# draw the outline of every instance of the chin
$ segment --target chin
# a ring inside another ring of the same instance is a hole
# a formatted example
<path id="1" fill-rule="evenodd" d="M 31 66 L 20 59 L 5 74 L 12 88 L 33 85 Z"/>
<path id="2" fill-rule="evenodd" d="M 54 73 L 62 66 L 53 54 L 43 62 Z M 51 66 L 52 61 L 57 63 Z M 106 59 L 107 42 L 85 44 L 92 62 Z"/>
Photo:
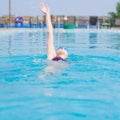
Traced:
<path id="1" fill-rule="evenodd" d="M 57 56 L 59 56 L 63 58 L 64 59 L 66 59 L 68 56 L 68 52 L 65 50 L 58 50 L 57 52 Z"/>

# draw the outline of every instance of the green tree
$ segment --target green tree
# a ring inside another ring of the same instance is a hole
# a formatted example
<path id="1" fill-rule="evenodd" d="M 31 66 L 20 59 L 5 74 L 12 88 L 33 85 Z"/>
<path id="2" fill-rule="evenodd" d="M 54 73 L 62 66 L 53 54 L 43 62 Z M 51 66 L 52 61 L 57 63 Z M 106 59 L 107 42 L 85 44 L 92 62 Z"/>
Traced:
<path id="1" fill-rule="evenodd" d="M 107 13 L 111 16 L 110 18 L 110 22 L 116 21 L 115 20 L 116 18 L 120 18 L 120 2 L 118 2 L 116 6 L 116 12 L 111 12 Z"/>

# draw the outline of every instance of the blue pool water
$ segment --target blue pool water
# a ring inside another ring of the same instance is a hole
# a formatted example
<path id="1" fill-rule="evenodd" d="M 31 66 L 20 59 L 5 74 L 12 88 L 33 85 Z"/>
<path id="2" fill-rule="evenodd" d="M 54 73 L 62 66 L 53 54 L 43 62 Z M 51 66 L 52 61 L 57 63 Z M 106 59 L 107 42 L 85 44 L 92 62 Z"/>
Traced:
<path id="1" fill-rule="evenodd" d="M 24 29 L 20 30 L 12 30 L 0 31 L 0 120 L 120 120 L 120 31 L 90 30 L 54 30 L 55 41 L 56 49 L 60 46 L 65 46 L 69 51 L 69 57 L 66 63 L 61 63 L 51 62 L 46 60 L 46 30 L 34 29 Z"/>

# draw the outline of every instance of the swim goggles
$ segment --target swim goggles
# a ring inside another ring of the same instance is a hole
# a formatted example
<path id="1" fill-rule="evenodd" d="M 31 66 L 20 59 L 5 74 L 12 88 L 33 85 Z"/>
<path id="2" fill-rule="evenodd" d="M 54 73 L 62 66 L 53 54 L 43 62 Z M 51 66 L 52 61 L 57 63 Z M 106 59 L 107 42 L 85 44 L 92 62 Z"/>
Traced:
<path id="1" fill-rule="evenodd" d="M 62 49 L 66 50 L 68 53 L 68 49 L 64 47 L 60 46 L 62 47 L 60 47 L 56 50 Z"/>

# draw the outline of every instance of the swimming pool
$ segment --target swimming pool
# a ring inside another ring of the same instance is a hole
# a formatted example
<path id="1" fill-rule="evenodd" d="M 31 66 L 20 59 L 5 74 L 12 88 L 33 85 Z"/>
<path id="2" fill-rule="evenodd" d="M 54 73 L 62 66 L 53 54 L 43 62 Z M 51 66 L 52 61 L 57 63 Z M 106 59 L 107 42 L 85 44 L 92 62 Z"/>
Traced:
<path id="1" fill-rule="evenodd" d="M 36 29 L 22 29 L 14 30 L 10 30 L 0 31 L 0 120 L 15 120 L 13 119 L 22 120 L 119 120 L 120 118 L 120 63 L 120 31 L 112 30 L 98 30 L 63 30 L 59 29 L 54 31 L 56 49 L 60 46 L 65 46 L 69 51 L 69 57 L 67 63 L 58 63 L 50 62 L 46 60 L 46 30 Z"/>

